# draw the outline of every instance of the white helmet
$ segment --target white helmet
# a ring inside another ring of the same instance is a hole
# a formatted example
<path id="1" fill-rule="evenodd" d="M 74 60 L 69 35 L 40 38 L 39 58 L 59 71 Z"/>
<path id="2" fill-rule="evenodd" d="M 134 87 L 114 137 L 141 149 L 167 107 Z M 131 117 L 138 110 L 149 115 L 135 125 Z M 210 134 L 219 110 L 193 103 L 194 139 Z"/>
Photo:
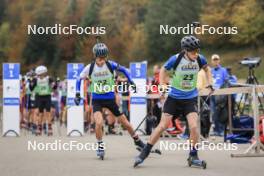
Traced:
<path id="1" fill-rule="evenodd" d="M 39 75 L 40 75 L 47 72 L 47 68 L 45 66 L 41 65 L 42 66 L 38 66 L 35 71 L 36 74 Z"/>

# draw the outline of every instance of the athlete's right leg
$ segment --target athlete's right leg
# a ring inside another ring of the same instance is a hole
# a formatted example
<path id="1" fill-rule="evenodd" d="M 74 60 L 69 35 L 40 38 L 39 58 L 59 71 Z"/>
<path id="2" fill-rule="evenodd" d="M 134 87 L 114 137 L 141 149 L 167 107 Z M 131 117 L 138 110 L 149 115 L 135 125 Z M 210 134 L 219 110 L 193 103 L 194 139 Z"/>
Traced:
<path id="1" fill-rule="evenodd" d="M 98 147 L 97 150 L 97 156 L 101 158 L 102 160 L 104 157 L 104 148 L 102 147 L 103 143 L 102 139 L 103 135 L 103 116 L 101 111 L 97 111 L 94 113 L 95 123 L 95 130 Z"/>
<path id="2" fill-rule="evenodd" d="M 102 106 L 102 102 L 105 100 L 94 100 L 92 101 L 93 107 L 93 114 L 95 122 L 95 128 L 97 143 L 98 144 L 97 155 L 98 156 L 102 159 L 104 158 L 104 148 L 102 147 L 103 141 L 102 142 L 103 132 L 103 123 Z"/>
<path id="3" fill-rule="evenodd" d="M 37 130 L 36 135 L 41 135 L 42 131 L 42 128 L 43 124 L 42 126 L 43 122 L 44 115 L 43 111 L 41 112 L 39 108 L 39 114 L 37 122 L 38 127 Z"/>
<path id="4" fill-rule="evenodd" d="M 37 101 L 38 115 L 36 120 L 37 124 L 37 128 L 36 135 L 41 135 L 42 131 L 42 124 L 44 120 L 43 117 L 44 119 L 44 107 L 43 102 L 41 98 L 41 97 L 38 96 L 37 99 Z"/>
<path id="5" fill-rule="evenodd" d="M 99 142 L 100 141 L 102 140 L 103 132 L 103 117 L 102 112 L 98 111 L 94 112 L 95 126 L 96 124 L 95 130 L 96 134 L 96 138 Z"/>
<path id="6" fill-rule="evenodd" d="M 45 96 L 45 108 L 46 112 L 45 110 L 46 123 L 48 124 L 48 128 L 47 131 L 49 136 L 52 135 L 53 135 L 52 123 L 53 117 L 51 113 L 51 107 L 52 103 L 51 100 L 51 96 L 47 96 L 46 98 Z M 55 108 L 54 109 L 55 111 Z"/>
<path id="7" fill-rule="evenodd" d="M 148 156 L 151 151 L 153 146 L 158 140 L 163 131 L 164 131 L 168 128 L 169 124 L 174 116 L 178 117 L 180 108 L 177 106 L 178 100 L 168 97 L 165 102 L 163 107 L 163 111 L 160 123 L 159 124 L 152 133 L 147 143 L 147 144 L 141 152 L 139 156 L 136 157 L 136 160 L 134 166 L 136 166 L 144 161 Z"/>

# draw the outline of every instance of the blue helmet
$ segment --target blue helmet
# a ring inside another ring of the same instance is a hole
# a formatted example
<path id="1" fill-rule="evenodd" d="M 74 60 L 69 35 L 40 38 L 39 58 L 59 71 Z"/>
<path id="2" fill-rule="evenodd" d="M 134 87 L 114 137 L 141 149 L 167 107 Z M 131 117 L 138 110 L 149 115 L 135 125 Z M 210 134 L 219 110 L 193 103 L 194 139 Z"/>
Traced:
<path id="1" fill-rule="evenodd" d="M 94 45 L 93 49 L 93 53 L 95 57 L 107 57 L 107 56 L 109 52 L 108 47 L 103 43 L 98 43 Z"/>
<path id="2" fill-rule="evenodd" d="M 192 51 L 196 49 L 199 49 L 200 47 L 200 43 L 199 38 L 198 40 L 195 36 L 189 35 L 190 36 L 186 36 L 182 38 L 181 43 L 181 47 L 182 49 L 186 49 L 188 51 Z"/>

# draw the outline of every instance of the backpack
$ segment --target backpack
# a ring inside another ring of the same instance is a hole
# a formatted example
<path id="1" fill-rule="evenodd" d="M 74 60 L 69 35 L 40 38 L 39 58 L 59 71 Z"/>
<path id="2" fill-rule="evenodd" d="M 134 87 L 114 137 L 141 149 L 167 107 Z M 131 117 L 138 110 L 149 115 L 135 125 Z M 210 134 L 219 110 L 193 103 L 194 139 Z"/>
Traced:
<path id="1" fill-rule="evenodd" d="M 88 77 L 89 75 L 89 79 L 90 78 L 92 74 L 95 64 L 95 61 L 93 61 L 90 66 L 89 73 Z M 112 74 L 114 74 L 114 71 L 109 61 L 107 59 L 106 63 L 107 67 Z M 118 66 L 119 68 L 119 65 Z"/>
<path id="2" fill-rule="evenodd" d="M 181 61 L 184 56 L 185 52 L 181 52 L 181 54 L 180 52 L 173 66 L 173 67 L 174 72 L 177 68 L 177 67 Z M 202 64 L 200 56 L 198 56 L 197 61 L 199 66 L 199 70 L 202 68 Z"/>

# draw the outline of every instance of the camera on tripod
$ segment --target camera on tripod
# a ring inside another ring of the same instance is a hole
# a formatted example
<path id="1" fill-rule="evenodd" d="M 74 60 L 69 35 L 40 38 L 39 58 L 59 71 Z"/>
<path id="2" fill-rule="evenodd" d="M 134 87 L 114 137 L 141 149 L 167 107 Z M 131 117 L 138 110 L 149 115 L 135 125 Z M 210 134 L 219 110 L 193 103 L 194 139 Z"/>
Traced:
<path id="1" fill-rule="evenodd" d="M 240 64 L 247 66 L 251 68 L 258 67 L 259 66 L 261 62 L 261 58 L 259 57 L 256 57 L 252 58 L 244 58 L 241 62 L 240 60 Z"/>

